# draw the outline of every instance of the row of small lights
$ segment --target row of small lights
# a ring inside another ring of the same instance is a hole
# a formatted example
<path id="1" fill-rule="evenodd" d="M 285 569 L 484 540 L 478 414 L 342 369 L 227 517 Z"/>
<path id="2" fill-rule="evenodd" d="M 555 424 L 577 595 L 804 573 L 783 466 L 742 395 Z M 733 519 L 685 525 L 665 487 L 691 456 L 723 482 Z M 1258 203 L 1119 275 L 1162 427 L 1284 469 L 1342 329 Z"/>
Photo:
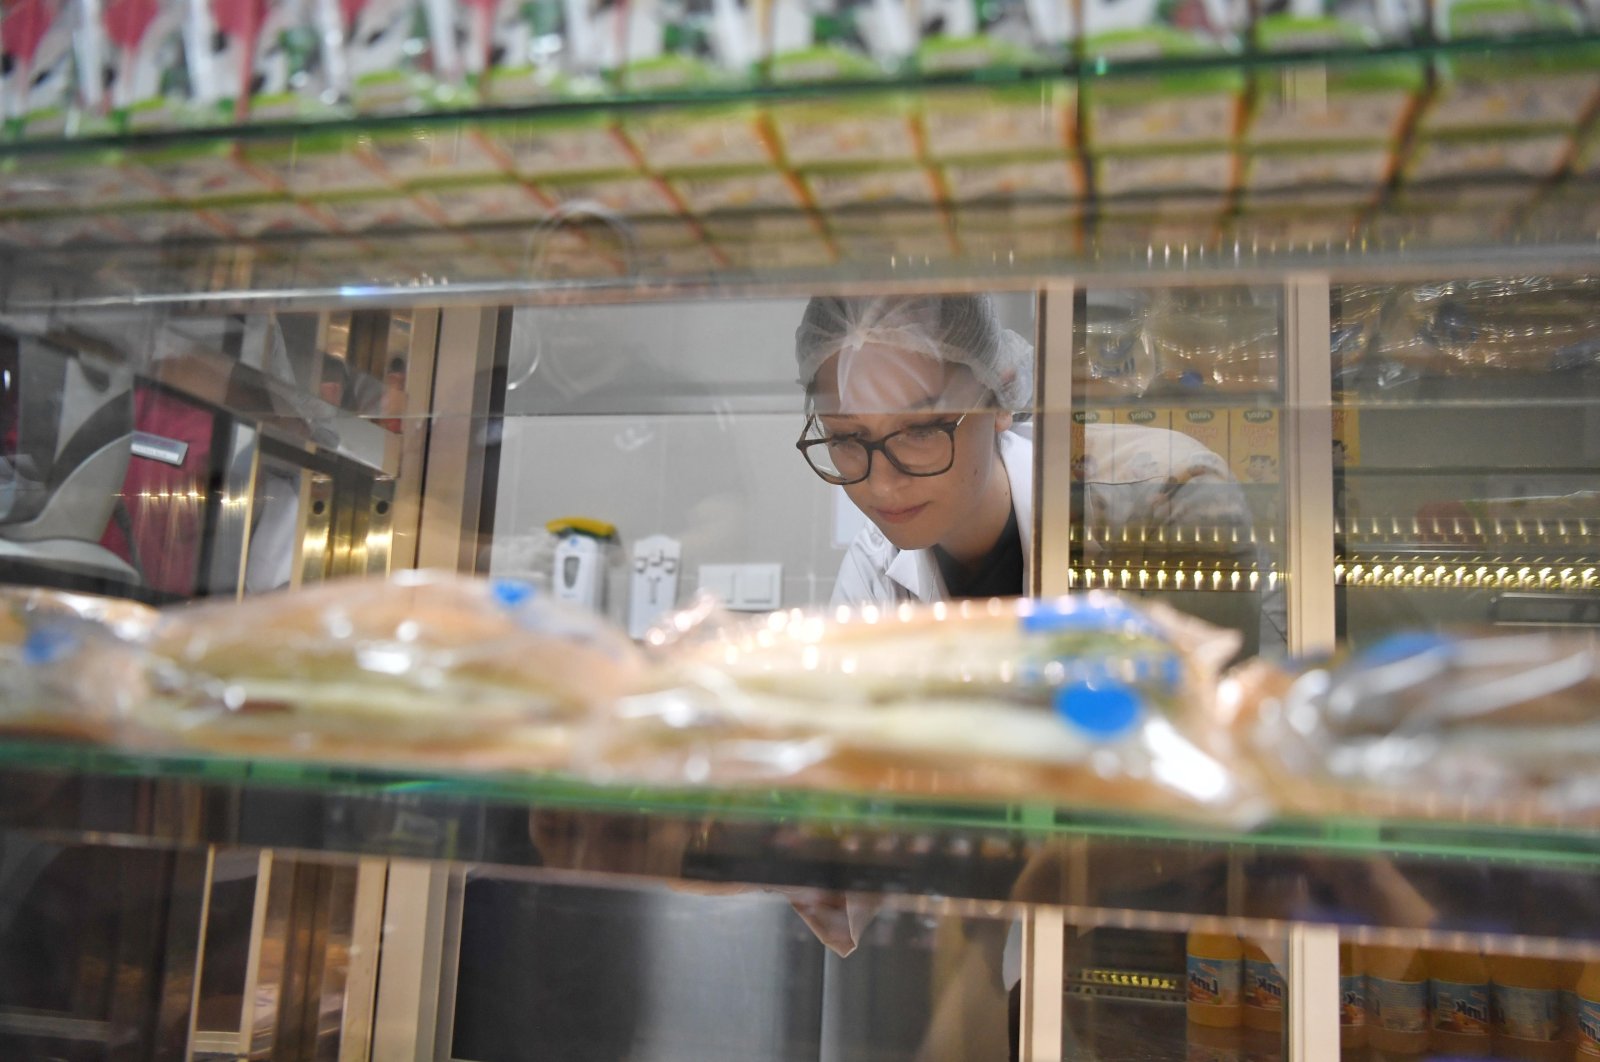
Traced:
<path id="1" fill-rule="evenodd" d="M 1335 563 L 1334 574 L 1335 585 L 1362 587 L 1532 589 L 1590 590 L 1600 589 L 1600 568 L 1592 566 L 1477 565 L 1350 563 Z"/>

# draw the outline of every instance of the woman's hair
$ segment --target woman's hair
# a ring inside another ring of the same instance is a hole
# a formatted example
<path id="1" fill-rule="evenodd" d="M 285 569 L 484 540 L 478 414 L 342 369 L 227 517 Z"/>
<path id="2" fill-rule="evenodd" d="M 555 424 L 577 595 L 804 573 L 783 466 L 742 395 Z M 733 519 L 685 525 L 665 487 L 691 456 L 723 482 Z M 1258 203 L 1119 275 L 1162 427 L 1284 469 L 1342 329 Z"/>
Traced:
<path id="1" fill-rule="evenodd" d="M 1033 349 L 1024 338 L 1001 326 L 990 297 L 982 294 L 955 294 L 951 295 L 856 297 L 821 296 L 810 299 L 796 333 L 796 362 L 810 403 L 818 370 L 830 357 L 852 357 L 870 343 L 923 354 L 937 361 L 965 366 L 993 396 L 996 407 L 1022 413 L 1033 407 Z"/>

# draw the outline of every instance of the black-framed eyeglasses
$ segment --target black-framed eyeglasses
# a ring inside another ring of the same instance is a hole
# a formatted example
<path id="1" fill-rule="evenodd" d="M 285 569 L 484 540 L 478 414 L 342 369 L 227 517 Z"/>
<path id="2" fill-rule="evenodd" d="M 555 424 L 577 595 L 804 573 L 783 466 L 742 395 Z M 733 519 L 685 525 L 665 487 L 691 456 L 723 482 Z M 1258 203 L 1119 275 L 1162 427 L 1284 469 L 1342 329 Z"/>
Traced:
<path id="1" fill-rule="evenodd" d="M 937 476 L 949 471 L 955 460 L 955 432 L 970 413 L 964 413 L 955 420 L 916 425 L 893 432 L 877 440 L 868 440 L 856 434 L 817 434 L 823 429 L 815 416 L 808 417 L 805 429 L 796 446 L 819 477 L 833 485 L 847 485 L 864 481 L 870 476 L 873 452 L 882 452 L 892 465 L 903 474 L 915 477 Z"/>

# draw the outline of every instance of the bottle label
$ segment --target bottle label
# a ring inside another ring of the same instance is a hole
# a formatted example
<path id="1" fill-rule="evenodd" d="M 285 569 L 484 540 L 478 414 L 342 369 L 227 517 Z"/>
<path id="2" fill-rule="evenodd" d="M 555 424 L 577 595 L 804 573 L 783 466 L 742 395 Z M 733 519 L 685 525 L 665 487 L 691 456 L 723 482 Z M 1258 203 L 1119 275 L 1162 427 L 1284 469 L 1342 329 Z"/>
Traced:
<path id="1" fill-rule="evenodd" d="M 1365 975 L 1357 974 L 1340 976 L 1340 1022 L 1343 1027 L 1358 1027 L 1366 1025 L 1366 1000 L 1367 988 Z"/>
<path id="2" fill-rule="evenodd" d="M 1244 1005 L 1268 1011 L 1279 1012 L 1283 1010 L 1285 995 L 1285 982 L 1277 967 L 1269 961 L 1251 959 L 1244 963 Z"/>
<path id="3" fill-rule="evenodd" d="M 1586 1056 L 1600 1058 L 1600 1002 L 1579 997 L 1577 1007 L 1576 1033 L 1579 1053 Z"/>
<path id="4" fill-rule="evenodd" d="M 1551 1042 L 1559 1039 L 1561 1027 L 1559 995 L 1558 991 L 1495 984 L 1492 990 L 1494 1027 L 1497 1034 L 1510 1038 L 1530 1041 Z"/>
<path id="5" fill-rule="evenodd" d="M 1430 1001 L 1433 1029 L 1440 1032 L 1466 1036 L 1488 1036 L 1490 1031 L 1491 1009 L 1489 985 L 1477 983 L 1468 984 L 1434 979 L 1431 983 Z"/>
<path id="6" fill-rule="evenodd" d="M 1376 1028 L 1397 1033 L 1418 1033 L 1427 1031 L 1428 1007 L 1428 982 L 1394 981 L 1368 975 L 1368 1007 L 1372 1022 Z"/>
<path id="7" fill-rule="evenodd" d="M 1189 1003 L 1216 1006 L 1238 1006 L 1240 1002 L 1240 990 L 1242 970 L 1242 960 L 1204 958 L 1190 955 L 1187 960 L 1187 999 Z"/>

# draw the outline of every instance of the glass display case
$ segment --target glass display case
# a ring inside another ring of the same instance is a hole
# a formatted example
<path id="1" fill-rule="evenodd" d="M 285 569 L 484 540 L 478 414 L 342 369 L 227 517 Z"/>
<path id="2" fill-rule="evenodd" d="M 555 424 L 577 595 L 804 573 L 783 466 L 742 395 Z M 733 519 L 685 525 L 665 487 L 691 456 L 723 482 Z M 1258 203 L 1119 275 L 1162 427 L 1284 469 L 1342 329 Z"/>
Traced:
<path id="1" fill-rule="evenodd" d="M 1442 627 L 1566 628 L 1580 638 L 1600 620 L 1600 77 L 1589 11 L 1460 25 L 1446 16 L 1354 36 L 1265 11 L 1173 46 L 1167 25 L 1118 40 L 1115 14 L 1074 12 L 1067 36 L 959 66 L 960 16 L 921 11 L 922 50 L 891 60 L 866 11 L 808 15 L 819 48 L 874 52 L 830 81 L 803 77 L 776 33 L 741 77 L 670 82 L 678 51 L 706 59 L 716 19 L 684 10 L 644 65 L 588 72 L 529 100 L 481 70 L 447 109 L 439 81 L 398 111 L 351 88 L 324 112 L 140 125 L 138 109 L 79 110 L 66 131 L 7 105 L 13 135 L 0 148 L 0 581 L 175 606 L 422 567 L 526 580 L 587 605 L 634 638 L 706 589 L 742 613 L 829 606 L 845 549 L 870 521 L 793 451 L 806 423 L 794 333 L 811 295 L 982 293 L 1031 351 L 1035 384 L 1013 430 L 1033 446 L 1026 589 L 1036 597 L 1102 589 L 1167 606 L 1235 633 L 1234 660 L 1299 661 Z M 1225 822 L 1014 793 L 1007 799 L 772 785 L 648 784 L 367 756 L 321 758 L 291 741 L 253 750 L 67 740 L 9 728 L 0 740 L 0 1050 L 16 1058 L 751 1060 L 1581 1058 L 1600 1049 L 1600 841 L 1591 809 L 1485 807 L 1422 790 L 1392 802 Z"/>

